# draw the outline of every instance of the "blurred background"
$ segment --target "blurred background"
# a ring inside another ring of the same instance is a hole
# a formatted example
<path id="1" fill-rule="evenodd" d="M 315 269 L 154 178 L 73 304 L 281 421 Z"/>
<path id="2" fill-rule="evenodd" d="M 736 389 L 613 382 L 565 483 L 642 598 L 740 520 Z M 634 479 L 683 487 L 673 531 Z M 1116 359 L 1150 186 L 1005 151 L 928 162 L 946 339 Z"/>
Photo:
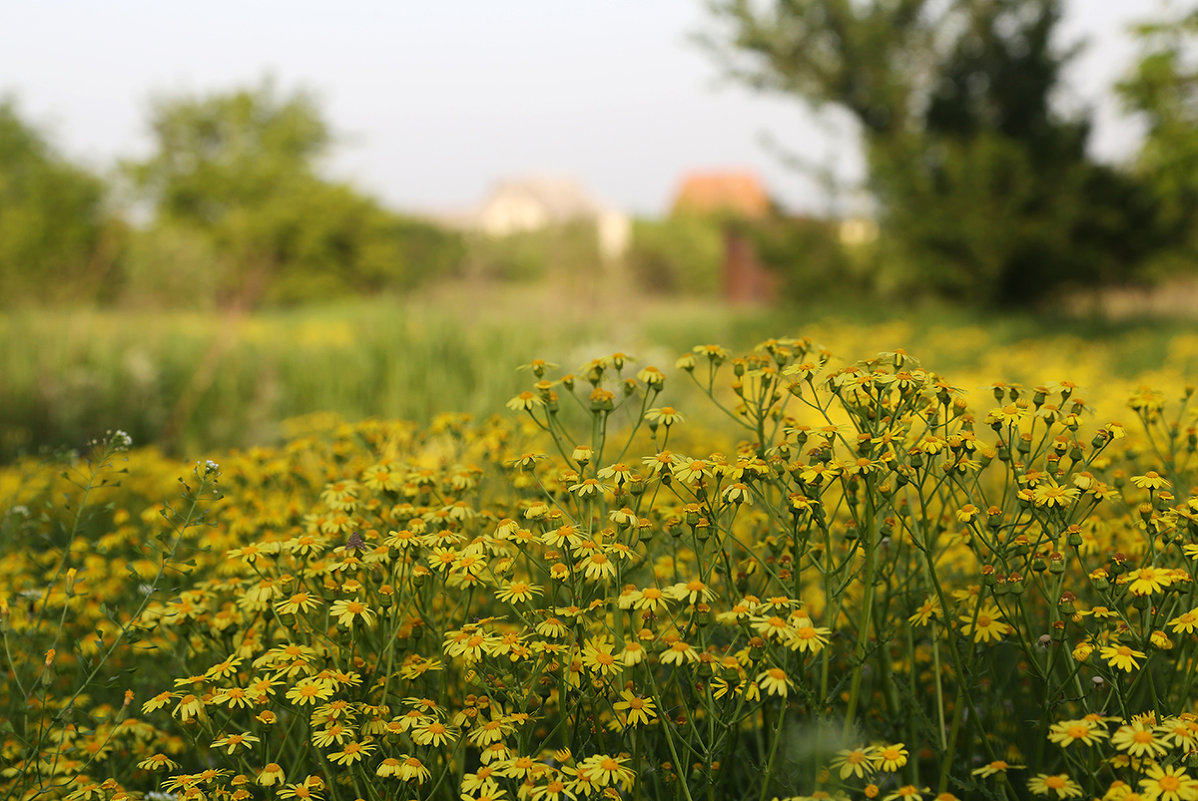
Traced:
<path id="1" fill-rule="evenodd" d="M 588 358 L 621 349 L 669 369 L 679 352 L 704 341 L 744 348 L 765 337 L 815 333 L 849 360 L 901 346 L 923 354 L 932 369 L 991 369 L 997 378 L 1029 381 L 1095 347 L 1092 375 L 1134 376 L 1170 361 L 1193 365 L 1198 294 L 1198 3 L 1115 0 L 680 0 L 589 2 L 270 2 L 61 2 L 7 5 L 0 26 L 0 459 L 81 442 L 111 427 L 177 454 L 275 441 L 286 418 L 316 412 L 429 419 L 438 412 L 494 413 L 522 384 L 514 365 L 543 357 L 569 370 Z"/>

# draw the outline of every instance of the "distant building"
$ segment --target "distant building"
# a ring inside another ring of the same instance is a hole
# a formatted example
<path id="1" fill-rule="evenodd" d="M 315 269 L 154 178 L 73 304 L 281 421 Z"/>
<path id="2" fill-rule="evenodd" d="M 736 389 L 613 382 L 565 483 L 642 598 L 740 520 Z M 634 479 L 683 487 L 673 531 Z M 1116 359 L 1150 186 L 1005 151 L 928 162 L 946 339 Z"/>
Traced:
<path id="1" fill-rule="evenodd" d="M 724 298 L 732 303 L 760 303 L 772 301 L 777 295 L 778 277 L 765 268 L 758 257 L 754 243 L 745 229 L 745 224 L 766 219 L 772 214 L 773 205 L 761 181 L 751 172 L 730 171 L 726 172 L 698 172 L 684 176 L 675 195 L 671 214 L 677 216 L 695 215 L 714 218 L 723 221 L 724 255 L 722 265 L 722 278 Z"/>
<path id="2" fill-rule="evenodd" d="M 543 229 L 549 226 L 582 221 L 591 221 L 595 225 L 601 256 L 614 261 L 624 255 L 630 243 L 631 223 L 628 215 L 591 197 L 575 180 L 558 177 L 534 177 L 501 182 L 477 209 L 464 221 L 467 225 L 496 236 Z"/>
<path id="3" fill-rule="evenodd" d="M 694 214 L 706 216 L 729 216 L 744 219 L 760 219 L 769 215 L 772 205 L 764 186 L 754 173 L 742 171 L 692 173 L 684 177 L 676 193 L 671 214 Z"/>

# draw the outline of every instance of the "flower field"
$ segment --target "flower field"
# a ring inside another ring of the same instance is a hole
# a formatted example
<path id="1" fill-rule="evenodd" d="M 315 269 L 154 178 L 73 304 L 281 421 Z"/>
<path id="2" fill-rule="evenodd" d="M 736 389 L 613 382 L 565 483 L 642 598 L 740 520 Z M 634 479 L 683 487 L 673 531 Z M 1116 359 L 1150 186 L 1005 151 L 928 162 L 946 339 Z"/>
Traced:
<path id="1" fill-rule="evenodd" d="M 865 343 L 849 334 L 844 359 L 808 339 L 770 339 L 742 351 L 702 344 L 657 364 L 618 353 L 563 367 L 530 356 L 501 415 L 436 414 L 425 424 L 312 413 L 286 422 L 284 443 L 176 461 L 115 431 L 61 461 L 20 460 L 0 471 L 0 659 L 0 793 L 4 799 L 389 801 L 393 799 L 859 799 L 1198 799 L 1198 486 L 1198 425 L 1191 382 L 1198 344 L 1192 335 L 1169 340 L 1159 371 L 1119 375 L 1087 342 L 1036 342 L 994 349 L 953 374 L 894 349 L 857 362 Z M 971 340 L 959 331 L 938 349 L 963 353 Z M 1052 377 L 1012 375 L 1011 363 Z"/>

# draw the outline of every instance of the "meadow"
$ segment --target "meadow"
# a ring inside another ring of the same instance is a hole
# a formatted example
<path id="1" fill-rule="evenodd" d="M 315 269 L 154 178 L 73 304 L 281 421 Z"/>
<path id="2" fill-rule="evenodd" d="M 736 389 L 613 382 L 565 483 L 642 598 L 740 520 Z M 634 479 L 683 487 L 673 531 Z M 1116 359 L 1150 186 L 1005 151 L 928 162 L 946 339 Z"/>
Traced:
<path id="1" fill-rule="evenodd" d="M 999 378 L 1031 385 L 1070 376 L 1083 387 L 1115 381 L 1123 388 L 1167 365 L 1183 370 L 1194 367 L 1198 336 L 1187 322 L 1080 320 L 1047 316 L 975 314 L 949 307 L 930 307 L 920 314 L 899 318 L 882 308 L 800 307 L 788 309 L 729 309 L 715 302 L 566 296 L 546 290 L 495 287 L 490 292 L 452 287 L 411 300 L 357 300 L 338 305 L 241 315 L 134 310 L 44 310 L 0 313 L 0 461 L 47 448 L 77 447 L 105 429 L 122 428 L 141 444 L 156 444 L 174 456 L 281 441 L 281 420 L 321 411 L 333 411 L 352 421 L 372 417 L 427 422 L 440 412 L 492 415 L 522 384 L 514 366 L 538 357 L 573 366 L 596 354 L 621 350 L 665 367 L 695 342 L 717 342 L 739 349 L 780 333 L 807 336 L 849 362 L 900 346 L 933 362 L 971 391 Z"/>
<path id="2" fill-rule="evenodd" d="M 80 801 L 448 799 L 955 799 L 1198 798 L 1198 587 L 1198 421 L 1193 398 L 1198 336 L 1185 326 L 975 318 L 928 309 L 914 322 L 800 310 L 727 312 L 702 303 L 570 310 L 549 297 L 521 295 L 498 302 L 374 303 L 237 318 L 68 313 L 4 318 L 8 466 L 0 470 L 0 631 L 6 680 L 0 684 L 0 798 Z M 103 421 L 87 446 L 17 458 L 20 448 Z M 39 354 L 34 368 L 13 354 L 23 346 Z"/>

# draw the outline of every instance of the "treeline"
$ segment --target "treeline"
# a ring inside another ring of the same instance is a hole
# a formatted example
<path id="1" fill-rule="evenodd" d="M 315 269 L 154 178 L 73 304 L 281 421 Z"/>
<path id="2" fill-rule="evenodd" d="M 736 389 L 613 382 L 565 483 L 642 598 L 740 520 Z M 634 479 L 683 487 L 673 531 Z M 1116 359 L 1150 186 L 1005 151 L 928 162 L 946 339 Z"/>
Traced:
<path id="1" fill-rule="evenodd" d="M 168 98 L 153 104 L 149 115 L 155 151 L 144 161 L 122 163 L 105 179 L 71 163 L 53 149 L 44 136 L 21 119 L 13 100 L 0 104 L 0 302 L 10 307 L 21 303 L 89 300 L 248 307 L 412 287 L 455 268 L 463 255 L 460 235 L 427 222 L 395 213 L 353 187 L 323 178 L 318 169 L 333 140 L 314 100 L 302 93 L 284 95 L 268 82 L 255 89 L 197 98 Z"/>
<path id="2" fill-rule="evenodd" d="M 713 0 L 711 45 L 735 76 L 756 87 L 790 95 L 811 109 L 837 109 L 855 122 L 863 140 L 877 236 L 847 241 L 838 220 L 776 216 L 765 222 L 701 217 L 638 222 L 624 267 L 644 291 L 718 293 L 729 225 L 741 226 L 792 297 L 834 293 L 867 299 L 933 296 L 972 305 L 1052 304 L 1065 292 L 1194 275 L 1198 257 L 1198 69 L 1193 60 L 1198 10 L 1136 29 L 1141 56 L 1116 90 L 1127 111 L 1145 123 L 1142 150 L 1124 166 L 1099 163 L 1090 155 L 1092 111 L 1058 102 L 1070 90 L 1063 77 L 1079 49 L 1061 41 L 1062 0 L 863 0 L 859 2 Z M 0 306 L 79 301 L 257 307 L 384 291 L 400 292 L 452 275 L 507 281 L 599 273 L 600 259 L 593 229 L 577 224 L 500 239 L 454 230 L 394 212 L 352 186 L 328 180 L 320 171 L 334 138 L 315 101 L 303 92 L 283 94 L 269 81 L 253 89 L 206 96 L 163 98 L 149 108 L 152 154 L 99 176 L 70 162 L 20 116 L 14 101 L 0 102 Z"/>

